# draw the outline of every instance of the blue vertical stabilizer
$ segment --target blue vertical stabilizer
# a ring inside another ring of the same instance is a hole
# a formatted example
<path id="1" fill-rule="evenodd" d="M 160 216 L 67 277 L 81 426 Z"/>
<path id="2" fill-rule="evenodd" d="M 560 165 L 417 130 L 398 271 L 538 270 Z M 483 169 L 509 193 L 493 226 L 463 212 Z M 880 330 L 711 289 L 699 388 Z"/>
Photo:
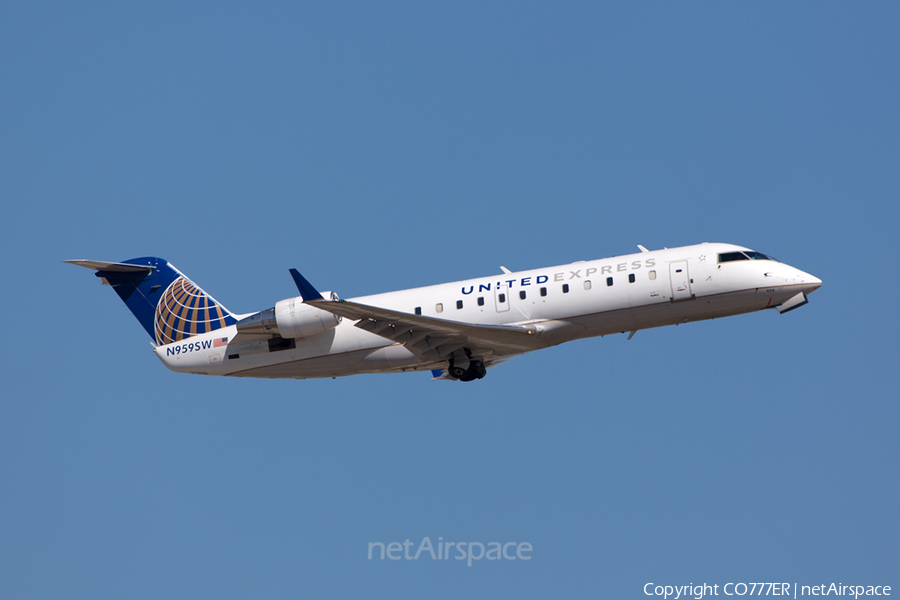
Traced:
<path id="1" fill-rule="evenodd" d="M 117 263 L 82 260 L 64 261 L 69 263 L 97 270 L 95 275 L 112 286 L 157 345 L 166 344 L 234 324 L 236 320 L 230 312 L 165 260 L 157 257 L 141 257 Z"/>

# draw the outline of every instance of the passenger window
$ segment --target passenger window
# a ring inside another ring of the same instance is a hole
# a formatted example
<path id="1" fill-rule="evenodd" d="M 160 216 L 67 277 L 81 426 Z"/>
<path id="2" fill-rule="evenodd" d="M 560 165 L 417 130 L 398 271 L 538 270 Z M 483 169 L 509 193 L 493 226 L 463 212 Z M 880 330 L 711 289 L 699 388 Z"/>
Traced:
<path id="1" fill-rule="evenodd" d="M 607 281 L 607 286 L 612 286 L 613 284 L 613 277 L 607 277 L 606 283 Z"/>
<path id="2" fill-rule="evenodd" d="M 519 292 L 520 299 L 524 300 L 525 298 L 526 300 L 526 293 L 524 290 Z"/>
<path id="3" fill-rule="evenodd" d="M 438 303 L 437 305 L 436 303 L 436 312 L 438 313 L 442 313 L 443 309 L 443 307 L 442 303 Z"/>
<path id="4" fill-rule="evenodd" d="M 485 297 L 478 297 L 477 302 L 478 306 L 484 306 L 485 303 L 484 298 Z"/>
<path id="5" fill-rule="evenodd" d="M 462 300 L 458 300 L 456 303 L 456 307 L 458 310 L 463 308 L 463 302 Z"/>
<path id="6" fill-rule="evenodd" d="M 415 313 L 416 315 L 420 315 L 422 314 L 422 310 L 421 307 L 416 307 L 415 309 Z"/>
<path id="7" fill-rule="evenodd" d="M 547 288 L 545 287 L 541 287 L 540 290 L 540 295 L 543 297 L 547 296 Z"/>
<path id="8" fill-rule="evenodd" d="M 504 293 L 500 293 L 502 294 L 499 294 L 498 299 L 499 303 L 505 303 L 506 301 L 506 296 Z"/>
<path id="9" fill-rule="evenodd" d="M 569 285 L 567 284 L 563 284 L 562 289 L 563 293 L 568 293 L 569 291 Z"/>
<path id="10" fill-rule="evenodd" d="M 630 274 L 629 275 L 629 283 L 634 283 L 636 279 L 635 275 L 636 274 L 632 273 Z"/>
<path id="11" fill-rule="evenodd" d="M 591 282 L 590 280 L 586 280 L 583 285 L 585 290 L 590 290 L 591 288 Z"/>
<path id="12" fill-rule="evenodd" d="M 650 280 L 655 280 L 657 276 L 656 271 L 654 270 L 650 270 L 648 274 Z"/>

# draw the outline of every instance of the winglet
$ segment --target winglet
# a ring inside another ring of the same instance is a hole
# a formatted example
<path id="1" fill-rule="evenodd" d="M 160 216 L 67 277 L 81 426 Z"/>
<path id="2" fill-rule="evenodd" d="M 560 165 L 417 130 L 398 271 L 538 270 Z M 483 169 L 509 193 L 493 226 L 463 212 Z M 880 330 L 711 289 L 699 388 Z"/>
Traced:
<path id="1" fill-rule="evenodd" d="M 297 270 L 293 268 L 289 270 L 293 279 L 304 302 L 308 302 L 314 300 L 325 300 L 322 296 Z"/>
<path id="2" fill-rule="evenodd" d="M 641 251 L 643 253 L 647 253 L 650 251 L 643 246 L 639 244 L 637 246 Z"/>

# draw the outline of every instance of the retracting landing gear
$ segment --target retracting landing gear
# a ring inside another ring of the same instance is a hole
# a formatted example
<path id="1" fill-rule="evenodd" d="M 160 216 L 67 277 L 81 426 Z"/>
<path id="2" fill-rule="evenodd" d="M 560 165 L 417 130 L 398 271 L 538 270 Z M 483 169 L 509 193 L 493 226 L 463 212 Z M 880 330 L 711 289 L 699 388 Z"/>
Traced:
<path id="1" fill-rule="evenodd" d="M 461 381 L 467 382 L 483 378 L 486 373 L 486 369 L 482 360 L 471 360 L 471 351 L 467 348 L 463 348 L 464 354 L 458 351 L 454 353 L 449 360 L 449 367 L 448 371 L 450 376 Z"/>

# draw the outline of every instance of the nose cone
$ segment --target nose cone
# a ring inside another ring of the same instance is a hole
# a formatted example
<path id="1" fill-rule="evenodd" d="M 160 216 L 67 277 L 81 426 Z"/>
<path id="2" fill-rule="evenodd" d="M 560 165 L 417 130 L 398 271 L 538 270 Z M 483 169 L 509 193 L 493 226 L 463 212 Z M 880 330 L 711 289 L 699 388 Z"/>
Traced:
<path id="1" fill-rule="evenodd" d="M 794 280 L 797 283 L 802 285 L 804 293 L 810 293 L 818 289 L 822 284 L 822 280 L 810 274 L 798 270 Z"/>

